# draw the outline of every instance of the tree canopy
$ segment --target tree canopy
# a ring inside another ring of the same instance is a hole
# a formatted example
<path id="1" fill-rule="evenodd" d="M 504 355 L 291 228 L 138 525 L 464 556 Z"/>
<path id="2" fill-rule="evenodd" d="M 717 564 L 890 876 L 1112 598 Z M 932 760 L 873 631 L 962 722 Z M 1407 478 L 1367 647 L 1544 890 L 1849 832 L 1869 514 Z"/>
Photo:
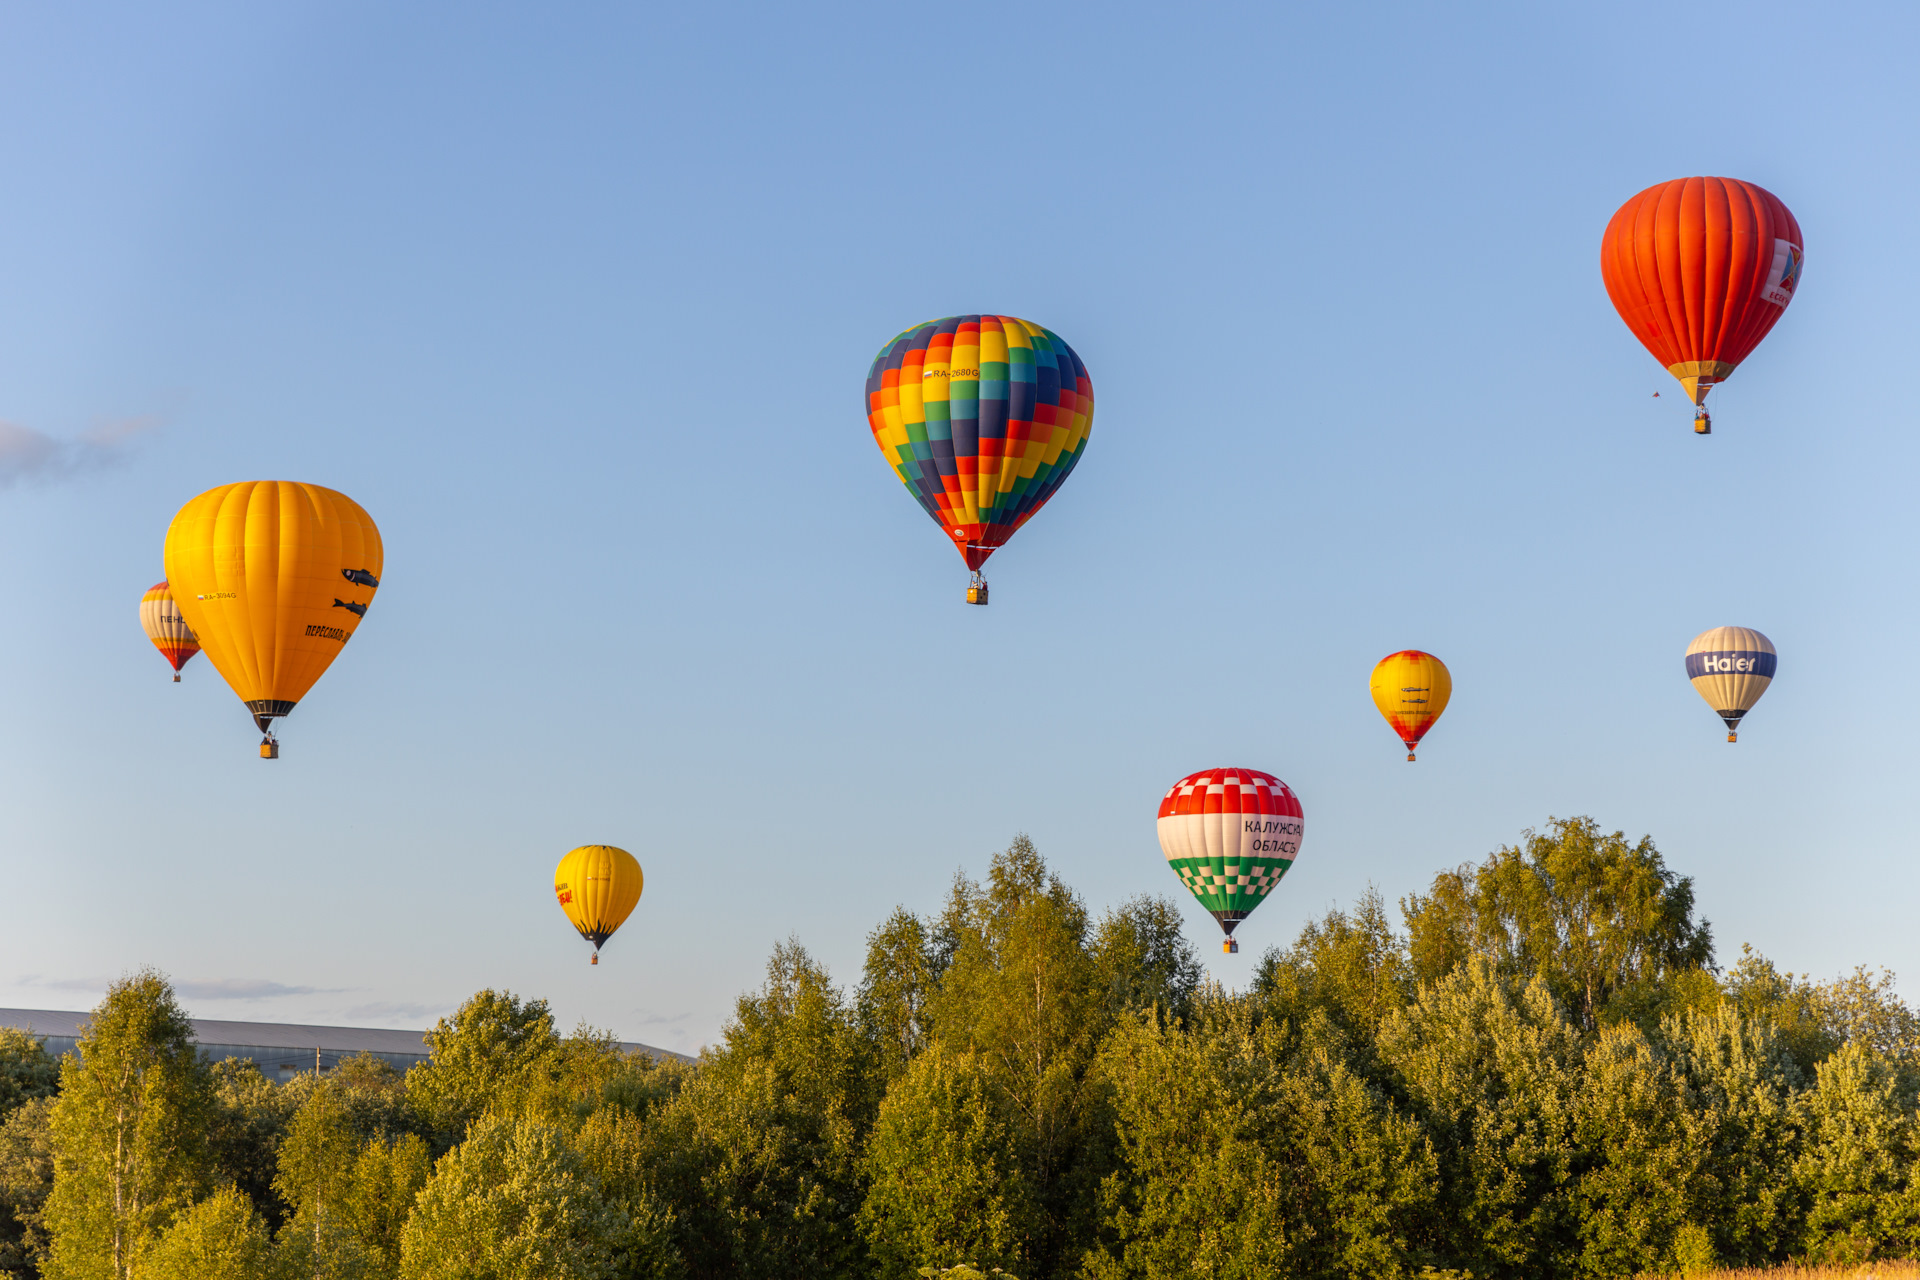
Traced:
<path id="1" fill-rule="evenodd" d="M 368 1057 L 279 1086 L 246 1062 L 203 1063 L 166 979 L 146 971 L 117 982 L 88 1022 L 80 1056 L 55 1062 L 28 1036 L 0 1037 L 0 1274 L 54 1280 L 250 1276 L 383 1280 L 1013 1277 L 1588 1277 L 1806 1260 L 1853 1264 L 1920 1250 L 1920 1026 L 1887 973 L 1859 969 L 1823 982 L 1784 971 L 1750 948 L 1722 971 L 1692 889 L 1654 845 L 1578 818 L 1555 821 L 1403 898 L 1398 920 L 1378 889 L 1320 915 L 1259 959 L 1241 993 L 1206 983 L 1172 901 L 1144 897 L 1092 912 L 1024 836 L 990 859 L 981 880 L 959 875 L 934 913 L 896 909 L 867 936 L 864 969 L 844 988 L 797 939 L 783 942 L 697 1065 L 622 1054 L 613 1036 L 586 1026 L 562 1035 L 543 1001 L 484 989 L 427 1034 L 430 1060 L 403 1075 Z"/>

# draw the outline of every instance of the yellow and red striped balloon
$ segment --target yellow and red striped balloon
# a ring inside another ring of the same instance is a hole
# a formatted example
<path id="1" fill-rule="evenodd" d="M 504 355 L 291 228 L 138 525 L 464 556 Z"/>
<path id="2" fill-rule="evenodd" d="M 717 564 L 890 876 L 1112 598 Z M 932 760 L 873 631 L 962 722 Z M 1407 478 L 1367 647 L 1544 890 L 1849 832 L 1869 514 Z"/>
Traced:
<path id="1" fill-rule="evenodd" d="M 1451 694 L 1451 679 L 1447 666 L 1436 657 L 1420 650 L 1405 650 L 1384 657 L 1372 671 L 1370 689 L 1375 705 L 1408 750 L 1408 762 L 1414 761 L 1417 745 L 1446 708 Z"/>
<path id="2" fill-rule="evenodd" d="M 140 601 L 140 621 L 145 634 L 172 667 L 174 682 L 179 682 L 181 669 L 201 648 L 192 628 L 187 623 L 171 593 L 168 582 L 162 581 L 147 590 Z"/>

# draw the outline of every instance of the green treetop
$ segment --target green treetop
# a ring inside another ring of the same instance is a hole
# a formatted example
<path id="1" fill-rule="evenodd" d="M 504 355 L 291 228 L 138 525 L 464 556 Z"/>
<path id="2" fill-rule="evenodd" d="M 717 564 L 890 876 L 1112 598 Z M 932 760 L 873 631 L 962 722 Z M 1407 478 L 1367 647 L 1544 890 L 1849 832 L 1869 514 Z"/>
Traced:
<path id="1" fill-rule="evenodd" d="M 128 1280 L 140 1256 L 170 1221 L 204 1192 L 211 1174 L 205 1135 L 214 1104 L 209 1076 L 196 1051 L 190 1024 L 165 979 L 149 969 L 114 983 L 86 1022 L 76 1056 L 62 1060 L 60 1093 L 50 1116 L 55 1179 L 43 1216 L 52 1242 L 44 1272 L 49 1280 Z"/>

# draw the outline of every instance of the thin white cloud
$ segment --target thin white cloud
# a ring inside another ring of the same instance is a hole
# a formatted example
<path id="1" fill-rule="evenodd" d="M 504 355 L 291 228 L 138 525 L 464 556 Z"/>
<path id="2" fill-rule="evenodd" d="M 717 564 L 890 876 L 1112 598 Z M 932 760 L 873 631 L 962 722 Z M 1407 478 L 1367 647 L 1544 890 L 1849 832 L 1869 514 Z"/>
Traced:
<path id="1" fill-rule="evenodd" d="M 104 993 L 113 980 L 103 977 L 71 978 L 49 978 L 41 974 L 26 974 L 17 979 L 20 985 L 58 991 L 72 991 L 92 993 Z"/>
<path id="2" fill-rule="evenodd" d="M 345 1016 L 355 1019 L 391 1018 L 421 1019 L 433 1017 L 453 1010 L 457 1005 L 444 1003 L 440 1004 L 396 1002 L 375 1002 L 355 1006 L 347 1010 Z"/>
<path id="3" fill-rule="evenodd" d="M 0 420 L 0 490 L 22 481 L 56 482 L 76 478 L 115 465 L 124 457 L 133 442 L 156 425 L 155 420 L 146 416 L 105 421 L 66 441 L 25 426 Z"/>
<path id="4" fill-rule="evenodd" d="M 325 994 L 338 994 L 347 989 L 284 984 L 262 979 L 225 978 L 199 981 L 188 980 L 174 982 L 176 994 L 191 1000 L 256 1000 L 290 996 Z"/>
<path id="5" fill-rule="evenodd" d="M 287 984 L 263 979 L 221 978 L 205 980 L 174 981 L 174 992 L 188 1005 L 189 1014 L 206 1012 L 193 1006 L 204 1002 L 227 1001 L 259 1001 L 290 997 L 345 994 L 366 988 L 332 988 Z M 396 1021 L 425 1022 L 456 1009 L 457 1003 L 378 1001 L 353 1005 L 340 1014 L 328 1010 L 322 1017 L 341 1016 L 353 1022 Z M 112 983 L 112 979 L 101 977 L 60 978 L 37 974 L 25 974 L 16 979 L 19 986 L 50 991 L 83 993 L 95 998 L 77 1003 L 93 1005 Z"/>

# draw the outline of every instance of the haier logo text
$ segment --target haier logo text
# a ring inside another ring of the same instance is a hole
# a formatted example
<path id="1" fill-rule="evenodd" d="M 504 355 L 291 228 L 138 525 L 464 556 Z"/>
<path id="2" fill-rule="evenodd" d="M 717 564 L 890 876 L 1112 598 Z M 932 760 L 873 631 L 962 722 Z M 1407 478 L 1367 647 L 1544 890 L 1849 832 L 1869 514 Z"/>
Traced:
<path id="1" fill-rule="evenodd" d="M 1716 675 L 1752 675 L 1770 678 L 1776 673 L 1777 654 L 1752 651 L 1719 651 L 1690 654 L 1685 661 L 1689 678 Z"/>

